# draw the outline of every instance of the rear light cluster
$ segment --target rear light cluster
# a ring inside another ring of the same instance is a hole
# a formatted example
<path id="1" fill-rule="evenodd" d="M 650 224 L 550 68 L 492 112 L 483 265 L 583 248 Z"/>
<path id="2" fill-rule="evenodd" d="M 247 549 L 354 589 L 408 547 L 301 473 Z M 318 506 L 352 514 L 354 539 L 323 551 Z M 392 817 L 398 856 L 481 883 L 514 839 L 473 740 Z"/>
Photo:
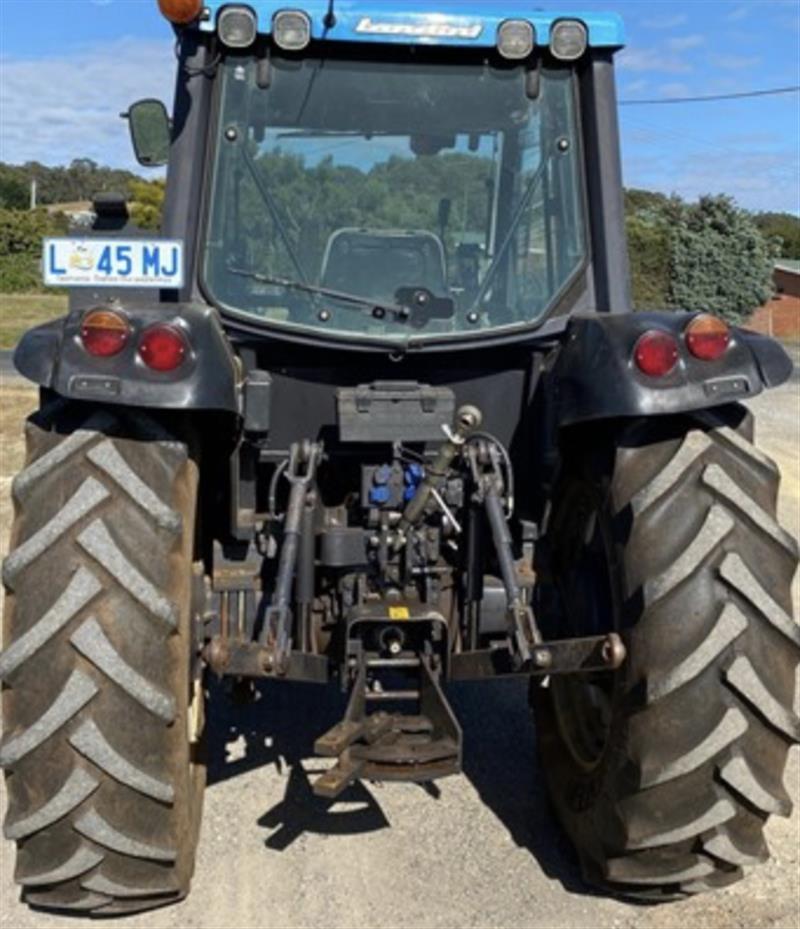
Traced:
<path id="1" fill-rule="evenodd" d="M 96 357 L 111 357 L 121 352 L 131 340 L 133 330 L 129 320 L 121 313 L 115 310 L 97 309 L 87 312 L 81 323 L 80 336 L 83 346 L 88 353 Z M 145 328 L 139 336 L 137 354 L 144 364 L 152 370 L 159 372 L 169 372 L 177 369 L 189 355 L 190 348 L 187 338 L 177 326 L 167 323 L 155 323 Z"/>
<path id="2" fill-rule="evenodd" d="M 680 358 L 680 340 L 672 333 L 662 330 L 651 329 L 642 334 L 637 341 L 633 353 L 634 362 L 641 372 L 651 377 L 665 377 L 673 371 Z M 699 360 L 712 361 L 719 359 L 727 350 L 731 336 L 729 327 L 723 320 L 708 314 L 700 314 L 692 319 L 684 330 L 683 339 L 690 354 Z"/>

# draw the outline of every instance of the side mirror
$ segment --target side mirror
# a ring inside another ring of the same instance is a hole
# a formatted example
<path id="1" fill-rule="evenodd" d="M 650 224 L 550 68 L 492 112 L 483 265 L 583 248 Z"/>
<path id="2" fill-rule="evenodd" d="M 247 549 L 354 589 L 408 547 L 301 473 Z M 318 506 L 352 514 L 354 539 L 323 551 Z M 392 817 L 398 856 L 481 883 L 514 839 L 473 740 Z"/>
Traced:
<path id="1" fill-rule="evenodd" d="M 128 119 L 130 132 L 135 155 L 139 163 L 144 166 L 155 167 L 166 165 L 168 161 L 171 136 L 170 120 L 164 104 L 157 99 L 144 99 L 134 103 L 123 116 Z"/>

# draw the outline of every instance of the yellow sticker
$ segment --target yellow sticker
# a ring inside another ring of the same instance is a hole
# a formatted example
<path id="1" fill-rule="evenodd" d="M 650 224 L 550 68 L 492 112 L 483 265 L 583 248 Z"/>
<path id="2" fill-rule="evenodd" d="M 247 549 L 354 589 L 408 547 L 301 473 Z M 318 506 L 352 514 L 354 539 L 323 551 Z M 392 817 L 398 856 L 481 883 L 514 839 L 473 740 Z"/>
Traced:
<path id="1" fill-rule="evenodd" d="M 388 607 L 389 618 L 393 620 L 408 620 L 410 617 L 410 612 L 408 608 L 404 606 Z"/>

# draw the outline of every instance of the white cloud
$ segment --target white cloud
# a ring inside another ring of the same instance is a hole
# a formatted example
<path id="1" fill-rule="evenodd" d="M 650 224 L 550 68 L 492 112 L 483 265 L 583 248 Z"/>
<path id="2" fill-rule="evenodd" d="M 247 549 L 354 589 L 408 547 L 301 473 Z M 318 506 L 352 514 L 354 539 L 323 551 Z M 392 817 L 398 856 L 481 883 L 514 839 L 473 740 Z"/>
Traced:
<path id="1" fill-rule="evenodd" d="M 625 185 L 677 194 L 688 200 L 694 200 L 704 194 L 724 193 L 733 196 L 741 206 L 753 210 L 797 212 L 800 205 L 798 182 L 800 165 L 797 152 L 750 140 L 742 143 L 739 149 L 720 140 L 720 158 L 701 152 L 674 157 L 663 144 L 663 137 L 656 137 L 635 127 L 625 131 L 623 149 L 634 146 L 636 150 L 623 157 Z M 650 149 L 654 145 L 658 153 Z"/>
<path id="2" fill-rule="evenodd" d="M 626 95 L 636 95 L 641 94 L 647 90 L 650 82 L 643 78 L 624 82 L 622 86 L 622 92 Z"/>
<path id="3" fill-rule="evenodd" d="M 741 4 L 725 16 L 725 19 L 730 22 L 736 22 L 744 19 L 751 13 L 746 4 Z"/>
<path id="4" fill-rule="evenodd" d="M 668 40 L 667 45 L 672 51 L 682 51 L 701 46 L 706 43 L 705 36 L 698 34 L 692 34 L 675 38 Z"/>
<path id="5" fill-rule="evenodd" d="M 136 99 L 150 96 L 162 99 L 171 110 L 176 63 L 171 40 L 147 41 L 125 37 L 67 54 L 33 58 L 4 57 L 0 62 L 0 160 L 16 164 L 31 160 L 53 165 L 69 163 L 73 158 L 85 157 L 117 167 L 138 168 L 132 156 L 126 124 L 119 116 Z"/>
<path id="6" fill-rule="evenodd" d="M 659 89 L 659 94 L 665 98 L 672 98 L 685 97 L 690 95 L 690 89 L 687 84 L 680 82 L 671 82 L 660 85 Z"/>
<path id="7" fill-rule="evenodd" d="M 620 69 L 639 72 L 686 73 L 692 71 L 692 66 L 677 54 L 671 53 L 666 53 L 654 48 L 625 48 L 617 57 L 617 62 Z"/>
<path id="8" fill-rule="evenodd" d="M 658 30 L 669 30 L 684 25 L 688 20 L 688 14 L 677 14 L 673 15 L 658 16 L 645 19 L 640 22 L 643 27 Z"/>
<path id="9" fill-rule="evenodd" d="M 762 59 L 760 56 L 741 56 L 740 55 L 712 55 L 710 59 L 711 63 L 715 66 L 727 70 L 742 70 L 754 68 L 761 63 Z"/>

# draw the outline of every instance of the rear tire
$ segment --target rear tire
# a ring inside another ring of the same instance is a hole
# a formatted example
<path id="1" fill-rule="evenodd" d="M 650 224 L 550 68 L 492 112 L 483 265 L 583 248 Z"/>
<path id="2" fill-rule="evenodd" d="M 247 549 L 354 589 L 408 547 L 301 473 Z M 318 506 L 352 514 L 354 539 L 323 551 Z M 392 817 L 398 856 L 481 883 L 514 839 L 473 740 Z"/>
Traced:
<path id="1" fill-rule="evenodd" d="M 2 569 L 7 592 L 0 674 L 4 683 L 4 734 L 0 756 L 7 778 L 8 810 L 3 833 L 18 844 L 15 878 L 23 887 L 23 899 L 34 907 L 106 916 L 143 910 L 177 901 L 187 894 L 194 864 L 205 778 L 202 756 L 203 693 L 194 671 L 192 640 L 192 570 L 198 473 L 187 446 L 147 416 L 90 409 L 57 401 L 30 419 L 27 428 L 27 465 L 12 483 L 15 511 L 10 553 Z"/>
<path id="2" fill-rule="evenodd" d="M 578 677 L 532 690 L 541 758 L 557 814 L 578 851 L 586 880 L 627 896 L 661 901 L 726 885 L 742 878 L 743 870 L 769 857 L 763 831 L 770 814 L 788 815 L 792 806 L 782 781 L 788 748 L 800 739 L 800 721 L 794 712 L 795 675 L 800 655 L 800 629 L 792 619 L 790 587 L 797 563 L 797 543 L 775 522 L 779 471 L 752 443 L 752 418 L 738 405 L 680 419 L 640 421 L 625 430 L 604 462 L 586 463 L 585 445 L 566 472 L 557 493 L 548 537 L 552 575 L 568 585 L 555 599 L 562 604 L 561 634 L 595 634 L 615 628 L 621 631 L 629 653 L 619 672 L 583 678 L 584 691 L 593 686 L 601 696 L 581 700 Z M 596 537 L 589 522 L 598 525 L 610 606 L 604 629 L 598 627 L 596 614 L 573 593 L 577 585 L 594 583 L 580 565 L 581 527 L 576 525 L 575 493 L 591 500 L 582 538 Z M 590 734 L 600 735 L 593 755 Z"/>

